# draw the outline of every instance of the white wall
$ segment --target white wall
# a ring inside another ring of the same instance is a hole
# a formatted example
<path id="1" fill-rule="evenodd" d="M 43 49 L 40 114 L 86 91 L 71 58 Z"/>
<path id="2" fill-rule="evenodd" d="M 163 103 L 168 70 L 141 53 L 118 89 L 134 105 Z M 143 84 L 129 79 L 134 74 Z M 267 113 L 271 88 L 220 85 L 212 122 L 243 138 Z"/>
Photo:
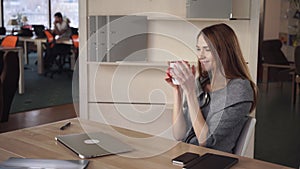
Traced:
<path id="1" fill-rule="evenodd" d="M 289 0 L 265 0 L 265 8 L 264 27 L 263 40 L 276 39 L 280 38 L 279 37 L 279 33 L 281 32 L 286 33 L 292 33 L 294 32 L 289 32 L 289 19 L 286 17 L 291 14 L 288 13 L 289 4 Z M 289 61 L 294 61 L 294 47 L 286 45 L 283 45 L 281 50 L 282 50 L 286 57 Z"/>
<path id="2" fill-rule="evenodd" d="M 263 38 L 264 40 L 273 39 L 278 39 L 278 37 L 280 29 L 280 22 L 281 4 L 281 0 L 265 0 L 265 9 L 264 28 L 264 34 Z"/>
<path id="3" fill-rule="evenodd" d="M 162 12 L 183 17 L 185 16 L 185 12 L 186 8 L 185 7 L 186 1 L 184 0 L 132 0 L 128 0 L 124 1 L 120 0 L 88 0 L 88 14 L 91 15 L 129 15 L 134 13 L 153 12 Z"/>

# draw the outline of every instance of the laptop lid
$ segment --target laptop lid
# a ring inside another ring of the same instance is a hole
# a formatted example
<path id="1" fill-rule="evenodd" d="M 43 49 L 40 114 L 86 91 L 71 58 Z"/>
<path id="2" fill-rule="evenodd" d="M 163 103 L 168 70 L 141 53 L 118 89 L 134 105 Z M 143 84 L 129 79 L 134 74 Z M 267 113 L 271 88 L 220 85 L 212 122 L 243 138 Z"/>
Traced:
<path id="1" fill-rule="evenodd" d="M 116 138 L 104 133 L 100 132 L 95 132 L 97 133 L 82 133 L 78 134 L 60 135 L 55 137 L 55 139 L 70 149 L 74 152 L 81 158 L 90 158 L 108 155 L 128 152 L 134 150 L 129 145 L 121 141 Z"/>
<path id="2" fill-rule="evenodd" d="M 85 169 L 88 165 L 89 161 L 87 160 L 68 160 L 50 159 L 30 158 L 26 158 L 10 157 L 9 159 L 5 161 L 0 163 L 0 168 L 3 169 Z"/>
<path id="3" fill-rule="evenodd" d="M 46 37 L 44 33 L 45 27 L 44 25 L 32 25 L 35 35 L 39 38 L 45 38 Z"/>

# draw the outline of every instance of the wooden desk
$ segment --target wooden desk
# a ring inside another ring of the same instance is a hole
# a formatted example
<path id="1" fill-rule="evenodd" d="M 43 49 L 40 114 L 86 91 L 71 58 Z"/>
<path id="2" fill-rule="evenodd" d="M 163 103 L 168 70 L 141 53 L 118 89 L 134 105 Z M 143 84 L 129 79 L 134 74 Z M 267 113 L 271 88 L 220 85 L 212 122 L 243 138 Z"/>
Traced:
<path id="1" fill-rule="evenodd" d="M 156 169 L 160 168 L 167 169 L 180 169 L 181 167 L 173 165 L 172 166 L 171 159 L 187 151 L 203 154 L 208 152 L 231 156 L 239 158 L 239 163 L 232 167 L 234 169 L 243 169 L 247 168 L 256 169 L 282 169 L 287 167 L 248 158 L 236 156 L 232 154 L 225 153 L 218 151 L 179 142 L 177 145 L 175 141 L 162 138 L 158 138 L 153 142 L 141 141 L 140 138 L 146 138 L 150 136 L 148 135 L 129 130 L 114 127 L 115 130 L 132 138 L 138 138 L 138 141 L 132 141 L 122 140 L 132 145 L 135 150 L 129 153 L 124 153 L 122 156 L 116 155 L 107 156 L 90 159 L 90 163 L 87 169 L 106 168 L 116 169 L 127 168 L 133 169 L 148 168 Z M 63 134 L 77 133 L 85 131 L 91 132 L 100 131 L 112 134 L 113 133 L 109 126 L 94 122 L 75 118 L 75 119 L 66 120 L 45 125 L 15 131 L 6 133 L 0 134 L 0 161 L 4 161 L 10 157 L 43 158 L 60 159 L 79 159 L 77 155 L 53 139 L 55 136 Z M 138 158 L 150 152 L 157 152 L 162 150 L 171 143 L 176 145 L 170 149 L 146 158 Z M 70 128 L 63 130 L 59 130 L 60 126 L 70 121 L 72 122 Z M 130 158 L 129 156 L 134 157 L 136 158 Z"/>
<path id="2" fill-rule="evenodd" d="M 19 37 L 19 40 L 23 42 L 24 43 L 23 46 L 24 44 L 25 62 L 27 65 L 28 61 L 28 49 L 27 42 L 34 42 L 36 44 L 37 48 L 37 55 L 38 61 L 37 59 L 38 70 L 38 74 L 43 74 L 44 70 L 43 59 L 43 48 L 42 44 L 47 42 L 47 39 L 45 38 L 38 38 L 35 36 L 31 37 Z M 60 39 L 56 40 L 56 43 L 61 44 L 67 44 L 72 45 L 72 40 L 70 39 Z"/>
<path id="3" fill-rule="evenodd" d="M 28 62 L 28 51 L 27 42 L 34 42 L 36 44 L 37 48 L 37 55 L 38 59 L 37 61 L 38 69 L 38 73 L 41 74 L 43 73 L 43 50 L 42 43 L 46 43 L 47 38 L 38 38 L 34 36 L 35 37 L 19 37 L 19 41 L 22 41 L 24 46 L 24 50 L 25 56 L 24 54 L 25 60 L 26 65 Z"/>
<path id="4" fill-rule="evenodd" d="M 293 69 L 296 67 L 293 65 L 284 65 L 270 64 L 264 63 L 262 64 L 263 68 L 262 84 L 262 86 L 264 91 L 267 91 L 268 89 L 268 76 L 269 68 L 276 68 L 289 69 Z"/>
<path id="5" fill-rule="evenodd" d="M 23 52 L 23 48 L 21 47 L 0 47 L 1 52 L 2 51 L 9 52 L 9 51 L 18 52 L 19 62 L 19 75 L 18 90 L 19 94 L 23 94 L 24 92 L 24 69 Z"/>

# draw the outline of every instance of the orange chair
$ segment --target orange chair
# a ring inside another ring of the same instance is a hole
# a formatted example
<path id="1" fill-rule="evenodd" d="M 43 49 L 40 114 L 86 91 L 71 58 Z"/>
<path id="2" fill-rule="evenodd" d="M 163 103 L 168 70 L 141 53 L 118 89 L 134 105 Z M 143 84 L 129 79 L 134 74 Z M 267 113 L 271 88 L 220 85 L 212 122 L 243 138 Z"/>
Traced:
<path id="1" fill-rule="evenodd" d="M 72 41 L 75 48 L 79 48 L 79 35 L 75 34 L 71 36 Z"/>
<path id="2" fill-rule="evenodd" d="M 9 118 L 9 114 L 13 100 L 13 99 L 18 88 L 19 72 L 19 60 L 18 53 L 16 52 L 7 52 L 7 54 L 1 51 L 0 54 L 0 106 L 0 123 L 3 122 L 7 122 Z"/>
<path id="3" fill-rule="evenodd" d="M 17 36 L 9 35 L 7 36 L 2 40 L 1 45 L 3 47 L 16 47 L 18 39 L 18 37 Z"/>
<path id="4" fill-rule="evenodd" d="M 71 47 L 70 45 L 62 44 L 57 44 L 54 36 L 49 30 L 45 30 L 44 33 L 45 34 L 47 39 L 46 48 L 46 54 L 44 58 L 44 65 L 46 70 L 44 75 L 47 76 L 47 74 L 50 74 L 50 77 L 53 78 L 53 75 L 57 73 L 61 73 L 64 69 L 64 65 L 68 62 L 70 66 L 70 57 L 69 57 L 71 54 Z M 58 69 L 55 70 L 51 69 L 54 64 L 57 65 Z"/>
<path id="5" fill-rule="evenodd" d="M 50 46 L 50 48 L 53 48 L 54 46 L 54 41 L 55 39 L 51 32 L 49 30 L 45 30 L 44 32 L 46 36 L 47 40 L 47 42 Z"/>
<path id="6" fill-rule="evenodd" d="M 75 34 L 71 36 L 72 41 L 73 45 L 73 51 L 75 55 L 75 60 L 77 60 L 79 51 L 79 38 L 78 34 Z"/>

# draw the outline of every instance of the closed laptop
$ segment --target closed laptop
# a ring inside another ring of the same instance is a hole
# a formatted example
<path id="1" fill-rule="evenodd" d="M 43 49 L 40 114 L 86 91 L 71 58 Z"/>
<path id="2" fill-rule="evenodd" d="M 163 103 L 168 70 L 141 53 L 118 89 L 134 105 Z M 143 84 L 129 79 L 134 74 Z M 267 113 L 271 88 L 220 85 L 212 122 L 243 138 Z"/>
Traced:
<path id="1" fill-rule="evenodd" d="M 82 133 L 78 134 L 60 135 L 54 138 L 58 141 L 70 149 L 74 152 L 81 158 L 89 158 L 103 156 L 107 155 L 123 153 L 133 151 L 132 147 L 118 139 L 110 135 L 101 132 L 98 132 L 94 133 Z"/>

